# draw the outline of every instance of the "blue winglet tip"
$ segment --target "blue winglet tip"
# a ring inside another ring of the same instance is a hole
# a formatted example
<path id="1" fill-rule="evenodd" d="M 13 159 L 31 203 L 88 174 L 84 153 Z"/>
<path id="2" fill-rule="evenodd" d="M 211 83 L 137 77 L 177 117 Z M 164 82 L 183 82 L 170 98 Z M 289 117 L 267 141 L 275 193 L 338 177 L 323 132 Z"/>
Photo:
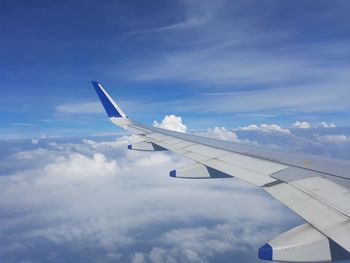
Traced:
<path id="1" fill-rule="evenodd" d="M 169 177 L 176 177 L 176 170 L 171 170 L 173 171 L 170 171 L 169 175 L 171 176 Z"/>
<path id="2" fill-rule="evenodd" d="M 259 251 L 258 255 L 259 259 L 268 260 L 272 260 L 272 256 L 273 252 L 272 247 L 268 244 L 266 244 L 260 248 Z"/>
<path id="3" fill-rule="evenodd" d="M 108 117 L 122 117 L 122 116 L 118 111 L 110 100 L 105 93 L 102 88 L 100 84 L 96 81 L 91 81 L 91 82 L 97 93 L 107 113 Z"/>
<path id="4" fill-rule="evenodd" d="M 101 89 L 99 85 L 99 82 L 97 81 L 91 81 L 92 84 L 97 93 L 100 94 L 101 90 L 100 92 Z"/>
<path id="5" fill-rule="evenodd" d="M 131 150 L 132 149 L 132 145 L 131 144 L 126 147 Z"/>
<path id="6" fill-rule="evenodd" d="M 100 84 L 96 81 L 91 81 L 92 84 L 95 88 L 99 86 L 97 85 Z"/>

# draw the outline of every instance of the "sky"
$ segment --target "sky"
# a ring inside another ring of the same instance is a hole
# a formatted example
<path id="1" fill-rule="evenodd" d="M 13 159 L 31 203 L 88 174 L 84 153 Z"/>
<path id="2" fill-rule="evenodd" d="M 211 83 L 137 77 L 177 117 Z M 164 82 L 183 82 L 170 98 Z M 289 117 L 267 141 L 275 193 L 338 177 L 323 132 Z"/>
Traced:
<path id="1" fill-rule="evenodd" d="M 302 223 L 302 219 L 260 190 L 234 179 L 202 180 L 177 180 L 168 176 L 169 171 L 187 165 L 190 161 L 168 152 L 144 153 L 126 150 L 126 145 L 139 139 L 110 124 L 91 84 L 92 79 L 99 81 L 132 119 L 148 125 L 220 139 L 341 159 L 350 160 L 350 31 L 350 1 L 265 1 L 194 1 L 185 0 L 161 1 L 4 1 L 0 2 L 0 75 L 1 79 L 0 116 L 0 262 L 96 262 L 166 263 L 185 262 L 201 263 L 214 262 L 258 262 L 257 249 L 279 234 Z"/>
<path id="2" fill-rule="evenodd" d="M 323 121 L 332 122 L 339 126 L 349 126 L 349 60 L 349 1 L 293 1 L 115 1 L 17 1 L 0 1 L 0 16 L 2 40 L 0 44 L 0 72 L 3 90 L 0 100 L 0 124 L 1 138 L 29 138 L 46 134 L 57 136 L 87 136 L 116 131 L 107 120 L 91 85 L 90 80 L 98 80 L 121 105 L 132 119 L 149 124 L 156 120 L 160 121 L 167 114 L 181 115 L 191 125 L 190 130 L 201 130 L 215 125 L 233 128 L 254 123 L 276 123 L 290 128 L 297 121 L 306 121 L 315 125 Z"/>

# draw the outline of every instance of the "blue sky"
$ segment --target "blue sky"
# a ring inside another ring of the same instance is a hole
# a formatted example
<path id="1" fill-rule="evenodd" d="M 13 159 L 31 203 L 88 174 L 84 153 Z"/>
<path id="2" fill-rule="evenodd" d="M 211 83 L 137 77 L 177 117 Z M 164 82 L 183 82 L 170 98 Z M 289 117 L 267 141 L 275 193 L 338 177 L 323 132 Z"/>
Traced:
<path id="1" fill-rule="evenodd" d="M 177 180 L 168 176 L 169 171 L 190 164 L 189 160 L 165 152 L 143 153 L 127 150 L 126 145 L 138 139 L 111 125 L 89 81 L 99 80 L 131 118 L 143 123 L 231 141 L 350 160 L 350 70 L 350 1 L 222 1 L 79 1 L 0 1 L 0 75 L 1 79 L 0 116 L 0 262 L 114 262 L 151 263 L 264 262 L 257 259 L 258 248 L 281 233 L 303 222 L 299 217 L 262 191 L 237 180 Z"/>
<path id="2" fill-rule="evenodd" d="M 130 116 L 141 122 L 150 123 L 154 120 L 161 120 L 165 114 L 180 114 L 194 131 L 217 125 L 224 125 L 230 128 L 256 123 L 276 123 L 290 128 L 295 121 L 307 121 L 314 124 L 324 121 L 333 122 L 338 126 L 349 126 L 349 53 L 349 3 L 345 1 L 268 1 L 129 1 L 73 1 L 45 2 L 5 1 L 1 3 L 1 30 L 3 37 L 0 44 L 1 54 L 0 71 L 3 90 L 0 107 L 1 138 L 28 138 L 47 134 L 59 136 L 85 136 L 115 131 L 104 115 L 89 80 L 98 80 L 121 104 Z"/>

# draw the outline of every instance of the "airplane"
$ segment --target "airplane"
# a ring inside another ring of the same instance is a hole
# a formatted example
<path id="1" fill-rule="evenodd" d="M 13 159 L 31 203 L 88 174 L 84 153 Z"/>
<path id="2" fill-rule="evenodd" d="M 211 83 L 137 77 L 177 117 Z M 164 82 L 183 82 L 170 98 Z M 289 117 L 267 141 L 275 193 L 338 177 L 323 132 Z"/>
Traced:
<path id="1" fill-rule="evenodd" d="M 149 126 L 135 122 L 128 117 L 105 90 L 99 82 L 91 81 L 111 122 L 116 125 L 142 138 L 142 141 L 128 146 L 129 150 L 150 151 L 161 151 L 168 150 L 188 158 L 195 162 L 191 165 L 170 171 L 169 176 L 176 178 L 199 179 L 228 178 L 234 177 L 261 188 L 305 220 L 304 223 L 283 233 L 262 246 L 258 252 L 258 258 L 265 260 L 296 262 L 325 262 L 350 259 L 350 161 L 330 159 L 324 157 L 285 152 L 279 150 L 203 137 Z"/>

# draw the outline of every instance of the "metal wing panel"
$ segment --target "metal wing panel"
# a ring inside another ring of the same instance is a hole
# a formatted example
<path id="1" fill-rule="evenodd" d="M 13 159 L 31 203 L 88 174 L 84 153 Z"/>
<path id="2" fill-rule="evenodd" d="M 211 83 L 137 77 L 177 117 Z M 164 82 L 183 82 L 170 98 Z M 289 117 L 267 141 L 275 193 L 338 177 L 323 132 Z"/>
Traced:
<path id="1" fill-rule="evenodd" d="M 264 189 L 275 198 L 284 204 L 303 218 L 321 232 L 336 242 L 341 246 L 350 252 L 350 224 L 349 217 L 343 214 L 312 196 L 308 192 L 286 183 L 282 183 L 269 187 L 265 187 Z"/>
<path id="2" fill-rule="evenodd" d="M 184 149 L 188 151 L 192 152 L 206 156 L 210 158 L 216 158 L 229 154 L 230 152 L 219 149 L 212 147 L 199 144 L 193 144 L 193 145 L 185 147 Z"/>
<path id="3" fill-rule="evenodd" d="M 179 148 L 183 148 L 191 145 L 194 145 L 195 143 L 188 141 L 186 141 L 181 139 L 174 138 L 167 140 L 166 140 L 162 142 L 170 145 L 175 146 Z"/>
<path id="4" fill-rule="evenodd" d="M 246 182 L 260 187 L 271 183 L 276 181 L 277 180 L 269 176 L 258 173 L 246 168 L 239 167 L 217 159 L 210 159 L 202 162 L 201 163 L 212 168 L 233 176 L 242 180 Z"/>
<path id="5" fill-rule="evenodd" d="M 347 188 L 333 182 L 323 177 L 310 177 L 312 178 L 307 178 L 290 182 L 290 184 L 303 191 L 307 193 L 313 197 L 342 213 L 350 218 L 350 190 Z"/>
<path id="6" fill-rule="evenodd" d="M 168 140 L 166 139 L 171 139 L 172 137 L 165 135 L 161 133 L 154 133 L 146 135 L 146 137 L 154 141 L 154 142 L 158 142 Z"/>
<path id="7" fill-rule="evenodd" d="M 266 175 L 270 175 L 277 172 L 285 169 L 289 167 L 287 166 L 269 161 L 259 159 L 252 157 L 246 156 L 239 154 L 235 153 L 231 153 L 229 154 L 224 156 L 218 157 L 218 159 L 231 164 L 251 170 L 258 173 Z M 253 161 L 254 165 L 251 165 Z"/>

